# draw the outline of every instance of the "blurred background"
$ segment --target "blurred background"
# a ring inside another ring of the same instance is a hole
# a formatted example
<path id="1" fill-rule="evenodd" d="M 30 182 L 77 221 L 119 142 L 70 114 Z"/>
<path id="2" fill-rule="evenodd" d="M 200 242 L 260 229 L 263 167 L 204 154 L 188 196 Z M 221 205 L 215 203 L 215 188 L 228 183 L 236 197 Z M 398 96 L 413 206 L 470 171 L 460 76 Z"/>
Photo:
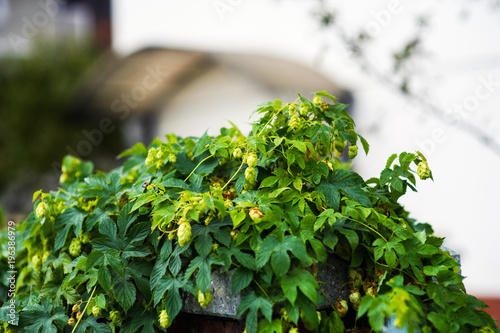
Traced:
<path id="1" fill-rule="evenodd" d="M 174 132 L 183 136 L 201 136 L 206 129 L 213 135 L 232 121 L 245 133 L 250 129 L 248 116 L 257 104 L 278 98 L 286 102 L 295 100 L 297 92 L 312 98 L 311 92 L 326 90 L 349 104 L 359 132 L 371 143 L 370 155 L 356 158 L 353 168 L 366 178 L 378 175 L 390 154 L 418 150 L 427 157 L 435 181 L 419 182 L 419 193 L 409 193 L 402 202 L 418 221 L 431 223 L 438 236 L 445 237 L 445 245 L 460 252 L 467 291 L 491 305 L 490 313 L 500 320 L 500 210 L 500 4 L 498 0 L 443 0 L 439 1 L 379 0 L 252 0 L 166 1 L 144 0 L 0 0 L 0 221 L 21 221 L 32 208 L 31 194 L 41 188 L 45 191 L 57 188 L 61 158 L 68 153 L 94 162 L 98 169 L 108 170 L 119 164 L 115 156 L 137 141 L 148 143 L 152 138 Z"/>

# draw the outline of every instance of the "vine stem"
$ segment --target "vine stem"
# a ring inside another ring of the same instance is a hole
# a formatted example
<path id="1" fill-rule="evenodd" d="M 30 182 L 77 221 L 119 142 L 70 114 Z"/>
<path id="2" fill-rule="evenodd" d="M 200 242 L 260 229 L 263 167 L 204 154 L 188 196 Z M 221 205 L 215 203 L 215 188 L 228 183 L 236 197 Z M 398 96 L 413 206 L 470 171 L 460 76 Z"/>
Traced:
<path id="1" fill-rule="evenodd" d="M 97 286 L 98 285 L 95 285 L 90 297 L 87 301 L 87 303 L 83 311 L 81 312 L 82 314 L 78 319 L 78 320 L 73 329 L 71 332 L 72 333 L 74 333 L 80 322 L 83 315 L 85 313 L 88 306 L 91 300 L 92 299 Z"/>
<path id="2" fill-rule="evenodd" d="M 371 227 L 368 225 L 358 220 L 354 219 L 350 217 L 344 216 L 341 217 L 344 218 L 349 219 L 362 225 L 369 229 L 375 233 L 380 237 L 387 243 L 388 243 L 388 240 L 383 236 L 376 230 Z"/>
<path id="3" fill-rule="evenodd" d="M 186 178 L 184 181 L 185 183 L 188 180 L 201 164 L 210 158 L 214 156 L 214 155 L 210 154 L 212 155 L 210 155 L 202 160 L 198 164 L 191 172 Z"/>
<path id="4" fill-rule="evenodd" d="M 222 190 L 224 190 L 226 187 L 234 178 L 239 172 L 241 169 L 244 163 L 242 162 L 237 170 L 226 183 L 221 189 Z"/>
<path id="5" fill-rule="evenodd" d="M 330 304 L 333 310 L 334 309 L 335 311 L 335 307 L 331 300 L 329 298 L 324 291 L 320 288 L 319 289 L 320 291 L 325 298 Z M 317 281 L 323 284 L 327 287 L 328 287 L 327 284 L 321 281 Z"/>

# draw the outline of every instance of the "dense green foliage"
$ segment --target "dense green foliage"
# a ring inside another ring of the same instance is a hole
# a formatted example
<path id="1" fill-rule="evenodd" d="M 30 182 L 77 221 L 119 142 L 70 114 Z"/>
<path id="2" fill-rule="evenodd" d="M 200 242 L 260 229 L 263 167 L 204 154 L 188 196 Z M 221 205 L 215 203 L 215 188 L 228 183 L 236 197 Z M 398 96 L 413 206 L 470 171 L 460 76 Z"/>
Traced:
<path id="1" fill-rule="evenodd" d="M 122 166 L 108 173 L 92 172 L 92 164 L 67 156 L 63 162 L 62 189 L 48 193 L 37 192 L 34 196 L 34 212 L 17 227 L 18 265 L 17 309 L 19 313 L 19 326 L 8 326 L 28 332 L 86 331 L 93 332 L 144 332 L 165 331 L 183 308 L 182 293 L 193 294 L 202 306 L 209 304 L 211 271 L 216 268 L 233 271 L 232 293 L 245 290 L 237 313 L 245 317 L 247 332 L 297 332 L 299 326 L 318 332 L 341 332 L 348 328 L 345 319 L 350 317 L 358 332 L 381 332 L 386 319 L 395 316 L 395 325 L 425 332 L 493 332 L 496 323 L 482 309 L 486 304 L 466 294 L 456 260 L 440 248 L 444 239 L 432 235 L 430 225 L 415 223 L 397 200 L 409 189 L 415 189 L 417 174 L 421 179 L 432 178 L 427 163 L 420 153 L 403 153 L 391 156 L 379 177 L 365 181 L 338 158 L 343 154 L 356 158 L 358 141 L 368 153 L 368 144 L 354 129 L 354 123 L 343 105 L 325 92 L 319 92 L 311 102 L 301 97 L 294 103 L 271 102 L 261 105 L 256 112 L 261 115 L 247 138 L 235 128 L 223 128 L 218 137 L 181 138 L 168 134 L 166 143 L 156 138 L 147 148 L 140 142 L 120 156 L 128 158 Z M 349 261 L 349 300 L 327 299 L 316 277 L 317 265 L 329 256 L 337 256 Z M 330 301 L 331 310 L 317 313 L 316 305 Z M 0 320 L 8 321 L 4 311 Z M 332 99 L 328 105 L 321 97 Z"/>

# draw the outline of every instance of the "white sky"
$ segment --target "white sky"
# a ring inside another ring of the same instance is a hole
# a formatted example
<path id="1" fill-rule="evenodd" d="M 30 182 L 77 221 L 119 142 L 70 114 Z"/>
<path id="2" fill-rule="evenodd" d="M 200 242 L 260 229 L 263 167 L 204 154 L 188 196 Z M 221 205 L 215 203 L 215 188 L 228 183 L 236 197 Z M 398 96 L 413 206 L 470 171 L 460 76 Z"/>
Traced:
<path id="1" fill-rule="evenodd" d="M 255 53 L 287 58 L 322 71 L 353 92 L 356 100 L 358 131 L 367 137 L 372 146 L 370 156 L 357 160 L 356 169 L 365 177 L 373 176 L 381 170 L 387 157 L 395 152 L 417 150 L 420 143 L 432 136 L 433 131 L 442 130 L 446 139 L 438 144 L 428 157 L 436 182 L 420 183 L 419 194 L 409 194 L 404 203 L 417 219 L 430 222 L 440 236 L 447 236 L 446 244 L 461 253 L 465 283 L 470 293 L 486 296 L 500 296 L 500 257 L 500 226 L 498 214 L 500 179 L 500 157 L 491 153 L 469 136 L 427 115 L 419 105 L 412 105 L 387 90 L 377 81 L 366 76 L 342 49 L 336 37 L 320 31 L 311 15 L 313 1 L 283 0 L 215 0 L 205 1 L 114 0 L 113 5 L 113 30 L 114 48 L 124 56 L 145 47 L 157 46 L 200 50 Z M 368 22 L 377 22 L 377 12 L 398 4 L 400 9 L 381 30 L 369 54 L 371 62 L 383 69 L 390 66 L 388 55 L 413 28 L 415 13 L 434 13 L 431 28 L 426 36 L 426 54 L 423 68 L 416 68 L 420 85 L 426 95 L 445 110 L 471 96 L 482 78 L 491 76 L 500 82 L 500 9 L 494 12 L 485 0 L 398 1 L 364 0 L 335 0 L 336 7 L 342 9 L 341 23 L 350 31 L 357 27 L 365 27 Z M 467 119 L 483 127 L 500 141 L 500 87 L 496 89 Z M 321 64 L 315 61 L 325 45 L 329 46 Z M 231 8 L 222 14 L 214 8 L 222 3 Z M 460 19 L 465 14 L 468 20 Z"/>

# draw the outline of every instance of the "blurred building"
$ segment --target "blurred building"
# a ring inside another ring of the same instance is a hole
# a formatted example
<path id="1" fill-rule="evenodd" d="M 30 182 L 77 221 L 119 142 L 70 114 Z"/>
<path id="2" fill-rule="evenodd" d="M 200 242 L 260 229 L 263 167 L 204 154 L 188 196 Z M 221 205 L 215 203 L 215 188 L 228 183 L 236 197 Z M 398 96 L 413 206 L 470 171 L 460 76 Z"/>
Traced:
<path id="1" fill-rule="evenodd" d="M 231 122 L 237 125 L 244 134 L 250 131 L 250 114 L 261 103 L 279 98 L 286 102 L 296 100 L 298 92 L 307 98 L 312 98 L 311 92 L 326 90 L 337 96 L 345 103 L 350 103 L 350 95 L 336 83 L 317 72 L 299 64 L 270 57 L 255 55 L 208 53 L 192 51 L 154 48 L 142 50 L 110 64 L 88 82 L 75 105 L 82 112 L 95 112 L 104 117 L 109 117 L 113 123 L 123 127 L 125 140 L 131 145 L 139 141 L 147 144 L 155 137 L 160 137 L 173 132 L 182 136 L 200 136 L 207 130 L 210 135 L 218 135 L 220 127 L 229 127 Z"/>

